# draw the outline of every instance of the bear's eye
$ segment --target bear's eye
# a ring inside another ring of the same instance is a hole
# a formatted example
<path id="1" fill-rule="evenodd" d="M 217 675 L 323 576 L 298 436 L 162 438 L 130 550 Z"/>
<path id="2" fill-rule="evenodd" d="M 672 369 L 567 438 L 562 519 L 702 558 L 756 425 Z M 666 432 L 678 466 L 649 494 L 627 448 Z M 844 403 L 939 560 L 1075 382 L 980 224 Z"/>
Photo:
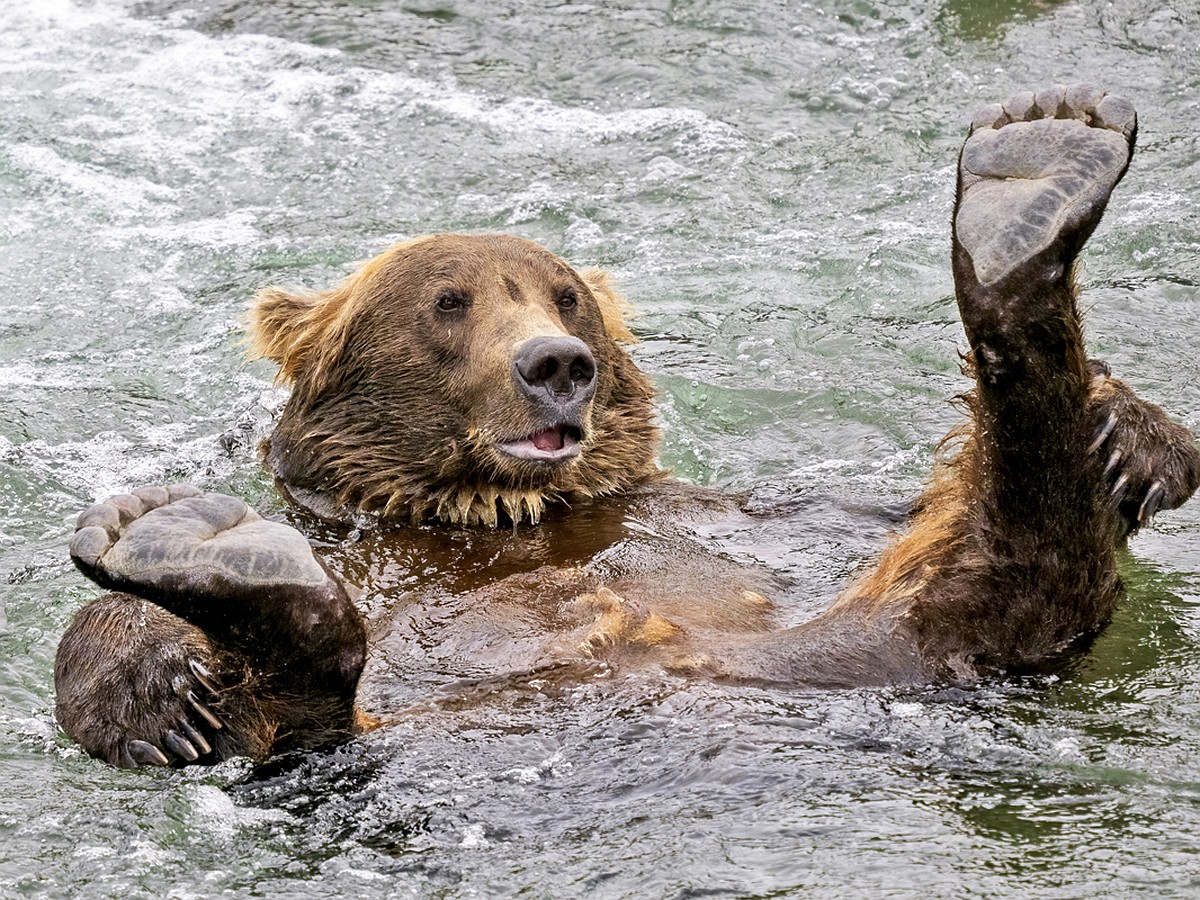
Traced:
<path id="1" fill-rule="evenodd" d="M 454 290 L 447 290 L 439 294 L 435 302 L 437 309 L 443 312 L 451 312 L 460 310 L 466 308 L 469 304 L 469 300 L 467 296 L 460 291 Z"/>
<path id="2" fill-rule="evenodd" d="M 560 292 L 556 299 L 556 303 L 559 309 L 565 311 L 573 310 L 578 305 L 578 296 L 574 287 L 567 287 Z"/>

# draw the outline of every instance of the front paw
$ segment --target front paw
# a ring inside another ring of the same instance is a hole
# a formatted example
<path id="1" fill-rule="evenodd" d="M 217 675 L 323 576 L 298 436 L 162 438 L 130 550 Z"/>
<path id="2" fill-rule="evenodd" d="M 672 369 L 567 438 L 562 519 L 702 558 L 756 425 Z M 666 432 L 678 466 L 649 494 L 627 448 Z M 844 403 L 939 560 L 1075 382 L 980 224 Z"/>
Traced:
<path id="1" fill-rule="evenodd" d="M 215 762 L 214 747 L 217 732 L 225 726 L 212 707 L 220 708 L 220 690 L 213 684 L 210 673 L 197 660 L 188 660 L 189 668 L 196 681 L 197 688 L 187 688 L 181 697 L 177 695 L 168 699 L 163 707 L 146 711 L 136 729 L 120 736 L 110 733 L 115 739 L 116 758 L 108 758 L 109 762 L 124 767 L 139 765 L 164 766 Z M 208 704 L 200 699 L 197 692 L 200 687 L 208 690 Z M 131 737 L 134 730 L 142 737 Z"/>
<path id="2" fill-rule="evenodd" d="M 218 733 L 225 727 L 220 714 L 222 685 L 211 669 L 215 656 L 203 633 L 151 603 L 126 595 L 108 595 L 90 604 L 79 613 L 61 640 L 55 665 L 56 715 L 62 728 L 91 754 L 119 766 L 155 765 L 160 766 L 217 761 Z"/>
<path id="3" fill-rule="evenodd" d="M 1140 398 L 1124 383 L 1099 370 L 1093 379 L 1090 400 L 1094 415 L 1095 429 L 1091 450 L 1103 460 L 1107 490 L 1123 521 L 1126 535 L 1136 532 L 1160 510 L 1176 508 L 1190 498 L 1200 484 L 1200 454 L 1194 437 L 1188 429 L 1170 420 L 1161 408 Z"/>
<path id="4" fill-rule="evenodd" d="M 680 629 L 674 623 L 652 612 L 640 600 L 624 597 L 605 587 L 601 587 L 595 592 L 578 598 L 571 604 L 582 610 L 593 612 L 596 616 L 575 648 L 578 653 L 589 658 L 598 658 L 611 648 L 620 645 L 634 645 L 655 646 L 678 636 Z"/>

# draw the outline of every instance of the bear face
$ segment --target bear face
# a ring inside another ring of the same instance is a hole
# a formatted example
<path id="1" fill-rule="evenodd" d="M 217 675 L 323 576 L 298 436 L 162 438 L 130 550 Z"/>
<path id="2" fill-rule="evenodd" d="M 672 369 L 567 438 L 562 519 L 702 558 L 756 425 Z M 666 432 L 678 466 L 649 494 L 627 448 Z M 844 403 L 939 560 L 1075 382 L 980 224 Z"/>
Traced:
<path id="1" fill-rule="evenodd" d="M 654 462 L 658 440 L 651 385 L 620 344 L 634 340 L 622 318 L 624 302 L 599 270 L 579 273 L 539 245 L 507 235 L 433 235 L 396 246 L 370 261 L 348 280 L 326 293 L 298 295 L 270 287 L 259 294 L 250 316 L 252 354 L 274 360 L 293 391 L 263 454 L 290 500 L 323 517 L 347 521 L 362 513 L 390 520 L 496 525 L 502 520 L 538 522 L 547 503 L 606 495 L 663 477 Z"/>

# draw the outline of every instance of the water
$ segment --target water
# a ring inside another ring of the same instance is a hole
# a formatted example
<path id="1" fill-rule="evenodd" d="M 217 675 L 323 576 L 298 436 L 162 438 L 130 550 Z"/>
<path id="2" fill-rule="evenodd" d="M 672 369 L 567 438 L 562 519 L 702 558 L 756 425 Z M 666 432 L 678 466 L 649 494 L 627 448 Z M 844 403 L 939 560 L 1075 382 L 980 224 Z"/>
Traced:
<path id="1" fill-rule="evenodd" d="M 332 753 L 286 759 L 256 773 L 237 761 L 209 770 L 119 772 L 87 759 L 54 728 L 51 672 L 55 643 L 74 611 L 95 594 L 65 560 L 73 514 L 99 496 L 142 483 L 186 478 L 279 509 L 253 451 L 283 401 L 268 366 L 243 362 L 238 322 L 253 290 L 270 281 L 322 287 L 397 238 L 438 230 L 508 230 L 537 240 L 578 263 L 611 268 L 641 311 L 637 359 L 661 387 L 665 462 L 690 481 L 780 497 L 817 488 L 853 500 L 901 500 L 918 490 L 936 440 L 958 417 L 945 400 L 964 387 L 947 260 L 953 161 L 969 114 L 981 103 L 1042 81 L 1092 78 L 1135 99 L 1142 113 L 1139 154 L 1093 242 L 1082 273 L 1093 352 L 1194 429 L 1200 422 L 1195 336 L 1200 333 L 1200 144 L 1200 6 L 1159 0 L 1059 3 L 683 2 L 217 2 L 9 2 L 0 15 L 0 578 L 0 897 L 614 896 L 1196 896 L 1200 887 L 1200 503 L 1163 516 L 1122 563 L 1131 596 L 1094 648 L 1057 679 L 988 685 L 976 690 L 803 692 L 739 689 L 646 676 L 527 682 L 465 704 L 442 703 Z M 827 596 L 879 537 L 830 528 L 765 561 Z M 734 529 L 708 538 L 735 557 L 754 558 L 755 537 Z"/>

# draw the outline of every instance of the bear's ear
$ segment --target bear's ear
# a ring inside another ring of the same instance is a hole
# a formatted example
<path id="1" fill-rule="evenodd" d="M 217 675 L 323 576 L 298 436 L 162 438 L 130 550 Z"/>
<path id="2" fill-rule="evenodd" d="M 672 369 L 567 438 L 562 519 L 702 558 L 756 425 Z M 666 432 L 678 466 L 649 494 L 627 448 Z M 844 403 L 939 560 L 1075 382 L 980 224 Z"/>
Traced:
<path id="1" fill-rule="evenodd" d="M 247 317 L 249 352 L 250 358 L 266 358 L 275 361 L 280 367 L 276 379 L 318 392 L 333 368 L 343 342 L 344 332 L 341 313 L 346 301 L 346 291 L 340 288 L 321 294 L 293 294 L 276 287 L 267 287 L 258 293 Z"/>
<path id="2" fill-rule="evenodd" d="M 636 343 L 637 339 L 626 324 L 626 319 L 635 315 L 632 305 L 616 290 L 611 276 L 603 270 L 593 267 L 580 272 L 580 276 L 598 302 L 606 329 L 611 337 L 619 343 Z"/>

